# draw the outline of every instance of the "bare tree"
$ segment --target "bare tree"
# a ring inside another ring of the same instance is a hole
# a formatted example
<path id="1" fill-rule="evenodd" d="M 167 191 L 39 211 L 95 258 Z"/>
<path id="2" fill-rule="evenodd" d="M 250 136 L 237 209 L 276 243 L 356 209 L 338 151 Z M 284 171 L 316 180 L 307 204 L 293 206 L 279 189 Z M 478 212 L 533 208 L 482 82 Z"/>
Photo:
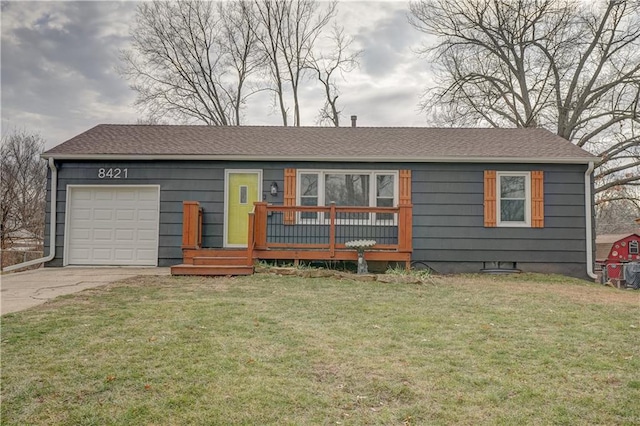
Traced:
<path id="1" fill-rule="evenodd" d="M 424 50 L 436 66 L 437 86 L 426 92 L 423 106 L 439 124 L 474 125 L 501 127 L 544 127 L 603 158 L 595 173 L 597 203 L 610 199 L 610 192 L 621 185 L 640 186 L 640 115 L 638 109 L 640 90 L 640 2 L 629 0 L 599 0 L 594 3 L 570 0 L 529 0 L 507 1 L 481 0 L 421 0 L 411 4 L 411 22 L 417 29 L 438 38 L 436 44 Z M 638 195 L 634 190 L 625 193 Z"/>
<path id="2" fill-rule="evenodd" d="M 222 43 L 228 53 L 226 66 L 232 69 L 237 77 L 235 92 L 235 96 L 231 102 L 235 113 L 235 123 L 239 125 L 241 121 L 240 112 L 246 101 L 247 97 L 261 90 L 258 86 L 249 89 L 248 95 L 244 95 L 244 89 L 249 78 L 264 66 L 264 56 L 259 50 L 259 43 L 257 39 L 255 30 L 259 25 L 251 3 L 246 1 L 219 3 L 218 12 L 222 19 L 222 24 L 224 28 Z"/>
<path id="3" fill-rule="evenodd" d="M 596 210 L 596 232 L 598 235 L 607 234 L 624 234 L 634 232 L 638 232 L 638 224 L 634 221 L 640 217 L 640 203 L 633 194 L 618 194 L 621 196 L 614 201 L 602 201 Z M 616 192 L 627 191 L 631 188 L 619 187 Z"/>
<path id="4" fill-rule="evenodd" d="M 241 125 L 242 111 L 249 97 L 259 91 L 272 90 L 275 94 L 284 125 L 288 125 L 288 97 L 293 105 L 293 125 L 301 125 L 299 91 L 308 72 L 312 52 L 324 28 L 334 17 L 337 3 L 333 1 L 325 4 L 312 0 L 255 0 L 251 1 L 205 2 L 193 0 L 143 2 L 138 6 L 135 25 L 132 29 L 132 48 L 121 52 L 122 65 L 118 70 L 137 94 L 136 104 L 150 121 L 165 120 L 183 122 L 201 122 L 211 125 Z M 258 77 L 267 74 L 267 80 Z"/>
<path id="5" fill-rule="evenodd" d="M 194 121 L 214 125 L 239 125 L 243 104 L 252 92 L 245 92 L 245 85 L 249 76 L 256 70 L 258 63 L 253 16 L 248 10 L 249 5 L 245 3 L 228 3 L 223 7 L 214 3 L 189 0 L 180 0 L 176 2 L 156 2 L 142 3 L 138 6 L 135 26 L 132 30 L 132 49 L 121 52 L 122 66 L 119 70 L 138 94 L 136 103 L 152 120 L 165 118 L 187 122 Z"/>
<path id="6" fill-rule="evenodd" d="M 341 110 L 338 109 L 337 102 L 340 92 L 335 80 L 337 74 L 342 76 L 347 72 L 353 71 L 359 64 L 358 59 L 362 51 L 351 51 L 350 48 L 353 42 L 353 38 L 347 37 L 342 27 L 334 26 L 331 38 L 332 44 L 331 49 L 326 53 L 322 53 L 317 57 L 314 56 L 312 51 L 309 67 L 317 74 L 317 77 L 323 87 L 325 96 L 325 103 L 319 112 L 318 123 L 323 124 L 327 123 L 335 127 L 339 127 Z"/>
<path id="7" fill-rule="evenodd" d="M 268 0 L 262 1 L 254 0 L 262 26 L 262 30 L 258 36 L 269 64 L 269 68 L 283 121 L 283 125 L 288 126 L 288 111 L 285 100 L 285 83 L 289 83 L 293 100 L 293 114 L 294 126 L 300 126 L 300 112 L 299 91 L 305 72 L 309 68 L 316 43 L 323 30 L 335 15 L 337 5 L 335 1 L 329 2 L 325 8 L 320 8 L 318 2 L 314 0 Z"/>
<path id="8" fill-rule="evenodd" d="M 11 243 L 12 235 L 18 231 L 24 231 L 43 242 L 44 234 L 46 187 L 46 180 L 47 172 L 46 165 L 39 157 L 44 147 L 44 141 L 38 134 L 31 134 L 24 131 L 13 131 L 6 136 L 2 138 L 0 175 L 1 173 L 0 232 L 1 246 L 3 250 Z"/>
<path id="9" fill-rule="evenodd" d="M 276 96 L 284 126 L 288 126 L 288 111 L 285 101 L 283 69 L 280 56 L 281 49 L 281 23 L 284 19 L 284 8 L 280 2 L 268 0 L 264 1 L 254 0 L 256 14 L 261 24 L 257 31 L 256 36 L 261 46 L 261 51 L 266 63 L 273 91 Z"/>

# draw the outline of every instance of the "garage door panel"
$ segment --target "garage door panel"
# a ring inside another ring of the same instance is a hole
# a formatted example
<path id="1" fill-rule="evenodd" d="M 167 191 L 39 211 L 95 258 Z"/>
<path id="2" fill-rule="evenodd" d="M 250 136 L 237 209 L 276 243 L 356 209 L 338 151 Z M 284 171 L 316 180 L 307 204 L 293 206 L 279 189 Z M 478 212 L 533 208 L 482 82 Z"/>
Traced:
<path id="1" fill-rule="evenodd" d="M 117 220 L 120 221 L 130 220 L 129 221 L 135 220 L 135 210 L 131 209 L 124 209 L 122 210 L 118 210 L 117 213 Z"/>
<path id="2" fill-rule="evenodd" d="M 132 201 L 137 200 L 137 192 L 133 190 L 122 190 L 117 192 L 116 196 L 116 200 L 121 201 Z"/>
<path id="3" fill-rule="evenodd" d="M 106 220 L 110 221 L 114 219 L 113 218 L 114 211 L 110 209 L 95 208 L 93 212 L 93 216 L 94 220 Z"/>
<path id="4" fill-rule="evenodd" d="M 129 230 L 133 230 L 137 229 L 141 227 L 139 222 L 137 222 L 134 220 L 123 220 L 121 221 L 117 221 L 117 227 L 118 229 Z"/>
<path id="5" fill-rule="evenodd" d="M 79 248 L 75 249 L 71 249 L 70 252 L 70 257 L 71 255 L 74 259 L 83 260 L 89 260 L 90 258 L 90 250 Z"/>
<path id="6" fill-rule="evenodd" d="M 71 201 L 76 201 L 91 200 L 92 198 L 92 192 L 89 190 L 84 190 L 78 189 L 73 192 L 71 197 Z"/>
<path id="7" fill-rule="evenodd" d="M 112 241 L 113 239 L 113 230 L 111 229 L 95 229 L 93 233 L 93 236 L 94 240 L 105 241 Z"/>
<path id="8" fill-rule="evenodd" d="M 70 204 L 68 208 L 69 213 L 68 234 L 68 264 L 101 265 L 148 265 L 153 266 L 157 265 L 158 248 L 159 192 L 157 187 L 99 187 L 71 187 L 69 196 Z"/>
<path id="9" fill-rule="evenodd" d="M 133 230 L 127 229 L 120 229 L 116 230 L 116 240 L 119 241 L 133 241 L 135 232 Z"/>
<path id="10" fill-rule="evenodd" d="M 75 232 L 80 232 L 81 234 L 79 235 L 84 235 L 85 231 L 89 233 L 88 239 L 89 238 L 92 231 L 92 225 L 91 221 L 83 220 L 85 221 L 75 221 L 74 227 L 71 230 L 69 234 L 73 236 Z"/>
<path id="11" fill-rule="evenodd" d="M 94 192 L 94 198 L 92 198 L 96 201 L 110 201 L 114 199 L 114 194 L 116 191 L 115 189 L 113 190 L 103 190 Z"/>
<path id="12" fill-rule="evenodd" d="M 91 218 L 91 209 L 79 208 L 75 209 L 71 212 L 71 219 L 76 220 L 87 220 Z"/>
<path id="13" fill-rule="evenodd" d="M 138 212 L 138 220 L 143 221 L 153 221 L 153 222 L 157 221 L 157 212 L 156 210 L 144 209 L 145 210 L 141 209 Z"/>
<path id="14" fill-rule="evenodd" d="M 73 240 L 80 241 L 90 241 L 91 237 L 91 230 L 87 228 L 80 229 L 76 228 L 74 228 L 71 232 L 71 237 Z"/>
<path id="15" fill-rule="evenodd" d="M 92 254 L 92 260 L 95 260 L 99 262 L 104 261 L 108 261 L 111 259 L 112 251 L 111 249 L 103 248 L 105 249 L 99 248 L 93 248 L 95 249 L 91 250 Z"/>
<path id="16" fill-rule="evenodd" d="M 115 259 L 125 261 L 134 257 L 134 250 L 130 249 L 116 249 L 114 253 Z"/>

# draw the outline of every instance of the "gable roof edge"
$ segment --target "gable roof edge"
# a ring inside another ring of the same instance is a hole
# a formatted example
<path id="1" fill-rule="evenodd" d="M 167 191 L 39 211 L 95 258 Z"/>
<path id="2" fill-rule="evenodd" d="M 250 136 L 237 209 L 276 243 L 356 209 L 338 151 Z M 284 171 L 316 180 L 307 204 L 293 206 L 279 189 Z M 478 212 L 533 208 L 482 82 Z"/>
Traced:
<path id="1" fill-rule="evenodd" d="M 155 160 L 174 161 L 262 161 L 266 162 L 287 161 L 339 162 L 396 163 L 505 163 L 578 164 L 600 163 L 601 159 L 597 157 L 567 157 L 541 158 L 519 157 L 458 157 L 454 156 L 448 157 L 400 157 L 388 158 L 363 156 L 356 159 L 352 157 L 327 157 L 323 158 L 310 156 L 263 156 L 259 157 L 239 155 L 206 155 L 146 154 L 137 155 L 125 154 L 52 154 L 42 153 L 41 158 L 47 160 L 51 158 L 55 160 L 113 160 L 136 161 L 151 161 Z"/>

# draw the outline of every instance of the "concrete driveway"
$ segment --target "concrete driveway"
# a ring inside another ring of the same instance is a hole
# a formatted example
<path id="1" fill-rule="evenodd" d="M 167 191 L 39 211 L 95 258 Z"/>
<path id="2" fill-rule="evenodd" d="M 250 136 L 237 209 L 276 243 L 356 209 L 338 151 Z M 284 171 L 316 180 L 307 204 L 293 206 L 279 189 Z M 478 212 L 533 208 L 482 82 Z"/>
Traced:
<path id="1" fill-rule="evenodd" d="M 1 308 L 0 312 L 2 315 L 23 310 L 43 303 L 58 296 L 77 292 L 89 288 L 101 286 L 115 281 L 141 275 L 170 275 L 170 268 L 142 267 L 65 267 L 61 268 L 42 268 L 23 272 L 3 274 L 0 278 L 0 288 Z"/>

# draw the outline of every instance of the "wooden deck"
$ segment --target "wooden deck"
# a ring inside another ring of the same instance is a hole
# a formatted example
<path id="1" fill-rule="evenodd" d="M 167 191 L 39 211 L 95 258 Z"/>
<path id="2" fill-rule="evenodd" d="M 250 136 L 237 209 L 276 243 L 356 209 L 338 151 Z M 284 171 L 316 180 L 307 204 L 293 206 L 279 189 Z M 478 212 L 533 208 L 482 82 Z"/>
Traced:
<path id="1" fill-rule="evenodd" d="M 183 264 L 171 267 L 172 275 L 252 275 L 254 263 L 259 260 L 320 261 L 357 261 L 357 252 L 345 246 L 346 241 L 364 239 L 377 241 L 376 245 L 364 253 L 366 261 L 403 262 L 406 268 L 410 267 L 412 248 L 412 204 L 402 203 L 396 207 L 340 207 L 333 204 L 329 206 L 276 206 L 261 202 L 255 203 L 254 210 L 249 216 L 247 249 L 202 248 L 202 210 L 197 202 L 185 201 L 183 205 Z"/>

